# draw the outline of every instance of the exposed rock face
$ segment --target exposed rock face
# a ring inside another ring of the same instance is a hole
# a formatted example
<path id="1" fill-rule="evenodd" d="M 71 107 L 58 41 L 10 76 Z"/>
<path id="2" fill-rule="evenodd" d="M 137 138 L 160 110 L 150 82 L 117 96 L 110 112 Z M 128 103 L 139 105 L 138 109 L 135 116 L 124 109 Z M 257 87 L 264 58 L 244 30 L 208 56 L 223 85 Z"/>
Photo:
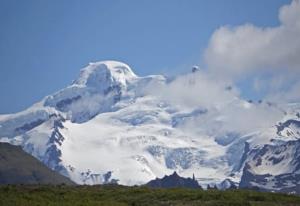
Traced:
<path id="1" fill-rule="evenodd" d="M 175 171 L 172 175 L 168 176 L 167 175 L 160 179 L 158 178 L 154 180 L 152 180 L 146 184 L 147 186 L 157 188 L 176 188 L 180 187 L 189 188 L 196 188 L 201 189 L 201 187 L 195 179 L 189 178 L 180 177 Z"/>
<path id="2" fill-rule="evenodd" d="M 294 141 L 282 142 L 275 145 L 265 145 L 261 148 L 250 151 L 248 159 L 244 167 L 242 176 L 241 181 L 239 186 L 242 188 L 251 188 L 268 191 L 289 192 L 293 192 L 300 193 L 300 161 L 299 163 L 300 155 L 300 140 L 296 140 Z"/>
<path id="3" fill-rule="evenodd" d="M 230 189 L 228 190 L 232 189 L 236 189 L 239 187 L 237 186 L 238 184 L 229 179 L 226 179 L 220 183 L 217 187 L 217 188 L 221 190 L 225 190 Z"/>

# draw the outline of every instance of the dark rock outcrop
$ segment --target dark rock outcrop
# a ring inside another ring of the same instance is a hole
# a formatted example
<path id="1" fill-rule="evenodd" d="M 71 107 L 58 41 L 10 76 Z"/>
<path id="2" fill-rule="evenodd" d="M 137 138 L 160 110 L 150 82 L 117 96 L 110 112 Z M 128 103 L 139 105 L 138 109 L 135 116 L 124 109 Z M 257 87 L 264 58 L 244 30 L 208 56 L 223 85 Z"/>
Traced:
<path id="1" fill-rule="evenodd" d="M 14 146 L 7 143 L 0 143 L 0 185 L 3 184 L 49 184 L 56 185 L 60 184 L 75 185 L 75 183 L 70 180 L 66 177 L 59 174 L 46 167 L 46 166 L 36 159 L 22 150 L 22 148 L 18 146 Z"/>
<path id="2" fill-rule="evenodd" d="M 264 191 L 273 191 L 280 192 L 295 193 L 300 194 L 300 165 L 299 161 L 300 157 L 300 140 L 293 141 L 289 141 L 274 145 L 265 145 L 261 148 L 253 149 L 249 152 L 249 156 L 245 164 L 239 187 L 242 188 L 254 189 Z M 263 168 L 263 170 L 272 172 L 272 167 L 277 165 L 277 168 L 282 168 L 282 171 L 276 171 L 275 175 L 267 172 L 263 173 L 256 173 L 255 170 L 257 168 Z"/>
<path id="3" fill-rule="evenodd" d="M 237 188 L 238 183 L 236 183 L 231 180 L 227 178 L 228 179 L 223 180 L 218 186 L 218 189 L 223 190 L 228 190 L 237 189 L 238 187 Z"/>
<path id="4" fill-rule="evenodd" d="M 157 178 L 154 180 L 152 180 L 145 185 L 151 187 L 156 188 L 189 188 L 202 189 L 201 187 L 195 179 L 189 178 L 180 177 L 175 171 L 172 175 L 167 176 L 167 175 L 160 179 L 161 178 Z"/>

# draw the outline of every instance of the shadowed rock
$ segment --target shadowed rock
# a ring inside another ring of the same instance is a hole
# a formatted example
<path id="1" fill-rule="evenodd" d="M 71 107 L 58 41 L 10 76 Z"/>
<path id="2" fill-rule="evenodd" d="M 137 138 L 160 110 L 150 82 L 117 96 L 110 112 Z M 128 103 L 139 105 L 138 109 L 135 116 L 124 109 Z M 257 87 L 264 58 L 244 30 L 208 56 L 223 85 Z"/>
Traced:
<path id="1" fill-rule="evenodd" d="M 175 171 L 172 175 L 168 176 L 167 175 L 160 179 L 161 178 L 157 178 L 154 180 L 152 180 L 146 184 L 147 186 L 155 188 L 195 188 L 202 189 L 201 187 L 195 179 L 189 178 L 180 177 Z"/>
<path id="2" fill-rule="evenodd" d="M 24 152 L 21 147 L 11 145 L 7 143 L 0 143 L 0 184 L 49 184 L 56 185 L 60 184 L 75 185 L 72 181 L 65 177 L 51 170 L 44 165 L 36 159 L 30 155 Z"/>

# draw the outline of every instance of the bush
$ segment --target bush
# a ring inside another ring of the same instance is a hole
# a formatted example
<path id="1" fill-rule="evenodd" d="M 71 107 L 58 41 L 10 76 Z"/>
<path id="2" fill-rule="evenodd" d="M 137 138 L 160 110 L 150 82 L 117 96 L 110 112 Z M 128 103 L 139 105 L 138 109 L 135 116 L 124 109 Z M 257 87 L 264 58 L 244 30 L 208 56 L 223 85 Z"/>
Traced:
<path id="1" fill-rule="evenodd" d="M 150 206 L 154 205 L 163 206 L 167 206 L 171 205 L 180 206 L 194 205 L 215 206 L 248 206 L 252 205 L 259 206 L 286 205 L 295 206 L 300 205 L 300 197 L 292 195 L 250 191 L 244 190 L 234 190 L 224 191 L 210 190 L 206 191 L 195 189 L 185 189 L 181 188 L 175 189 L 152 189 L 145 187 L 106 186 L 69 186 L 65 185 L 51 186 L 40 185 L 32 186 L 21 185 L 17 186 L 12 186 L 0 186 L 0 205 L 11 206 L 40 206 L 47 205 L 52 206 L 56 205 L 69 206 L 102 206 Z"/>

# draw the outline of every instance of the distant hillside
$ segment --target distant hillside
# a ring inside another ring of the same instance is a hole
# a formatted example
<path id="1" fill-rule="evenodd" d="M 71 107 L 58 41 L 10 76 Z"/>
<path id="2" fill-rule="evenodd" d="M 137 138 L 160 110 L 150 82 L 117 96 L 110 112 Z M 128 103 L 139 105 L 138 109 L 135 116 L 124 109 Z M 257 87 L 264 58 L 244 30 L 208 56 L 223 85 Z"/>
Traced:
<path id="1" fill-rule="evenodd" d="M 0 184 L 64 184 L 73 185 L 73 182 L 67 178 L 51 170 L 44 165 L 36 159 L 30 155 L 24 152 L 21 147 L 11 145 L 7 143 L 0 143 Z"/>
<path id="2" fill-rule="evenodd" d="M 189 178 L 180 177 L 175 171 L 172 175 L 168 176 L 164 176 L 164 177 L 160 179 L 158 178 L 154 180 L 152 180 L 146 184 L 147 186 L 155 188 L 197 188 L 201 189 L 201 187 L 195 179 Z"/>

